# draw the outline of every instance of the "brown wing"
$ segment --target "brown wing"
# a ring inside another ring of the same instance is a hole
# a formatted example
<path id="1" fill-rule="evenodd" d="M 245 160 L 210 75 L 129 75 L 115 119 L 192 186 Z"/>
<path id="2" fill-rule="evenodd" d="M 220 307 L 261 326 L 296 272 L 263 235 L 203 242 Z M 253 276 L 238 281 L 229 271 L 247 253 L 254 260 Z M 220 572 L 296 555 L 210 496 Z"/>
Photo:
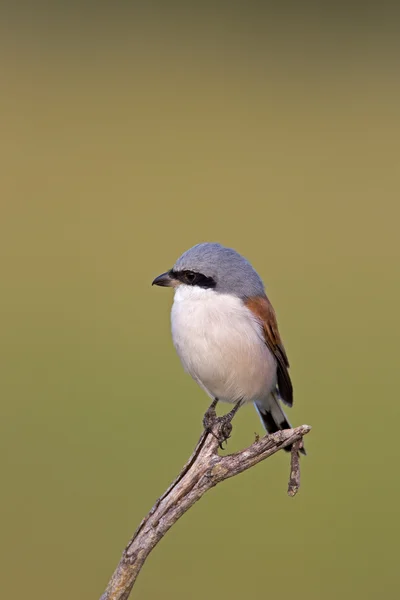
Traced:
<path id="1" fill-rule="evenodd" d="M 289 406 L 293 406 L 293 388 L 288 370 L 289 366 L 288 360 L 279 332 L 275 312 L 269 300 L 265 297 L 253 297 L 246 300 L 245 304 L 257 317 L 260 321 L 263 327 L 265 342 L 277 360 L 277 380 L 279 392 L 282 399 Z"/>

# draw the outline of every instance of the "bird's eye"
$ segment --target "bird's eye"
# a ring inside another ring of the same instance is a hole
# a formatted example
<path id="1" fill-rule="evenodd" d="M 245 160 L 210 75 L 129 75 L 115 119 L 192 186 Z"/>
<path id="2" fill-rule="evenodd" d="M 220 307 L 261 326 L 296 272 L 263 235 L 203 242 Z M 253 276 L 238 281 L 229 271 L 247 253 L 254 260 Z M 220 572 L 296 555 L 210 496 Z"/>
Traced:
<path id="1" fill-rule="evenodd" d="M 196 278 L 196 273 L 195 273 L 191 271 L 187 271 L 185 274 L 185 277 L 187 281 L 189 284 L 193 284 L 195 282 Z"/>

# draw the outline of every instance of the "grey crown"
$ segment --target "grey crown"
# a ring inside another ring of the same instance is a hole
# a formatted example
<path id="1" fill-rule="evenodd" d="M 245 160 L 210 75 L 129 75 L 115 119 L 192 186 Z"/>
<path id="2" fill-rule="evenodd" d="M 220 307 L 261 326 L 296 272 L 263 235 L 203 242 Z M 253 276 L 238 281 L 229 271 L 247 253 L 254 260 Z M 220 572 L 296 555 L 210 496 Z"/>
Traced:
<path id="1" fill-rule="evenodd" d="M 215 291 L 221 293 L 229 293 L 244 299 L 255 296 L 265 296 L 264 286 L 262 280 L 252 266 L 246 259 L 233 249 L 225 247 L 218 243 L 211 243 L 207 242 L 198 244 L 186 251 L 176 262 L 173 268 L 174 271 L 183 271 L 188 270 L 203 274 L 207 277 L 212 277 L 216 283 Z"/>

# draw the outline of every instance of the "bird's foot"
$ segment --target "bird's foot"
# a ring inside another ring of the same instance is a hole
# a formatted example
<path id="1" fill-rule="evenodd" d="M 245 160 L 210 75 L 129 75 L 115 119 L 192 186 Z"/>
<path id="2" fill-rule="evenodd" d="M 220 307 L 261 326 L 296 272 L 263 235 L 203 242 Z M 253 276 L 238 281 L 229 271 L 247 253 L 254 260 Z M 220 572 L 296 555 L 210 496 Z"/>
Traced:
<path id="1" fill-rule="evenodd" d="M 210 433 L 217 439 L 220 449 L 224 449 L 223 443 L 227 441 L 231 435 L 232 427 L 231 420 L 228 415 L 226 415 L 217 418 L 216 414 L 214 419 L 210 419 L 210 414 L 206 414 L 203 420 L 204 428 L 206 432 Z"/>
<path id="2" fill-rule="evenodd" d="M 211 429 L 216 420 L 217 420 L 216 407 L 218 403 L 218 398 L 215 398 L 209 407 L 204 415 L 203 420 L 203 425 L 205 430 L 207 431 L 211 431 Z"/>
<path id="3" fill-rule="evenodd" d="M 242 402 L 238 402 L 230 412 L 220 417 L 217 416 L 215 408 L 219 399 L 215 399 L 203 417 L 203 424 L 205 431 L 210 433 L 217 439 L 220 449 L 224 449 L 223 444 L 225 442 L 229 439 L 232 431 L 232 420 Z"/>

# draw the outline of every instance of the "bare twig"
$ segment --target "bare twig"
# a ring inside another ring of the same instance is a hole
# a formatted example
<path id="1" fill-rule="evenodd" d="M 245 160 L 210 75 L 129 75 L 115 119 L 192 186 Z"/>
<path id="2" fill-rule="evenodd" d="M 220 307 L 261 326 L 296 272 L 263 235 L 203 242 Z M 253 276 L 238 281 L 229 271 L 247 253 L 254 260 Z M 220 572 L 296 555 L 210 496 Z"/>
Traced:
<path id="1" fill-rule="evenodd" d="M 291 469 L 289 482 L 288 487 L 288 496 L 294 496 L 298 492 L 300 485 L 300 460 L 299 451 L 302 444 L 302 438 L 293 443 L 291 450 Z"/>
<path id="2" fill-rule="evenodd" d="M 217 421 L 211 432 L 203 432 L 191 457 L 178 476 L 168 489 L 157 501 L 146 517 L 142 521 L 127 546 L 101 600 L 127 600 L 137 577 L 148 555 L 165 534 L 188 509 L 208 490 L 220 482 L 241 473 L 292 443 L 291 470 L 288 492 L 292 497 L 297 492 L 300 484 L 300 472 L 298 451 L 301 445 L 303 436 L 307 434 L 311 428 L 305 425 L 293 429 L 283 430 L 256 440 L 250 447 L 230 455 L 219 456 L 218 451 L 220 431 Z"/>

